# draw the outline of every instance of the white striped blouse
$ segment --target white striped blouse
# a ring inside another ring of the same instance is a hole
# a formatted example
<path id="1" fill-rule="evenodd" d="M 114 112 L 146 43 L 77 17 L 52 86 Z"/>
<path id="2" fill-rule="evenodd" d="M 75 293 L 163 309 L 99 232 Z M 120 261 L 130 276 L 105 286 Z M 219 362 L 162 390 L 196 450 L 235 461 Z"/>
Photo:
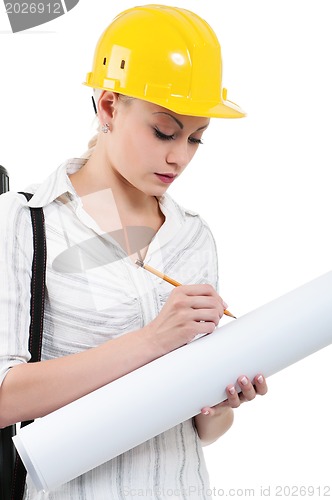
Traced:
<path id="1" fill-rule="evenodd" d="M 87 160 L 76 158 L 67 161 L 40 185 L 31 186 L 27 191 L 35 193 L 29 203 L 19 194 L 9 192 L 0 196 L 0 384 L 12 366 L 29 361 L 28 343 L 31 266 L 32 256 L 32 230 L 28 207 L 44 207 L 47 242 L 47 286 L 42 355 L 43 361 L 79 352 L 140 328 L 151 321 L 160 311 L 173 287 L 169 284 L 141 268 L 137 268 L 119 245 L 119 234 L 105 234 L 83 208 L 82 201 L 75 192 L 68 175 L 78 170 Z M 209 482 L 201 444 L 192 420 L 188 420 L 51 492 L 37 492 L 28 476 L 24 500 L 113 500 L 129 498 L 161 499 L 174 497 L 182 499 L 208 499 Z M 217 289 L 218 274 L 215 242 L 207 225 L 198 214 L 181 207 L 168 195 L 157 198 L 166 220 L 149 245 L 145 262 L 185 284 L 210 283 Z"/>

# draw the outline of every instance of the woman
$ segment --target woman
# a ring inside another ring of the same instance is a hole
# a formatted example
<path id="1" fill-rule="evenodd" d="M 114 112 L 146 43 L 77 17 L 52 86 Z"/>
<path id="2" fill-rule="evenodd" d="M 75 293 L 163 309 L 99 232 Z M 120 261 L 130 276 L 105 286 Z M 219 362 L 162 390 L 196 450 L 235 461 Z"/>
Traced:
<path id="1" fill-rule="evenodd" d="M 212 117 L 240 117 L 244 114 L 237 106 L 227 101 L 221 86 L 221 59 L 219 43 L 210 27 L 196 15 L 183 9 L 156 5 L 132 8 L 119 15 L 101 36 L 96 50 L 93 71 L 88 74 L 86 84 L 96 89 L 95 99 L 100 129 L 87 157 L 67 161 L 42 184 L 32 188 L 34 195 L 28 205 L 20 195 L 9 193 L 1 197 L 1 286 L 0 295 L 3 320 L 1 326 L 1 351 L 0 426 L 41 417 L 191 341 L 198 335 L 212 333 L 223 315 L 226 305 L 217 292 L 218 271 L 215 244 L 208 226 L 196 213 L 182 208 L 166 193 L 167 189 L 185 169 L 195 154 Z M 212 443 L 232 425 L 232 409 L 268 390 L 263 375 L 258 374 L 252 382 L 244 375 L 239 375 L 240 396 L 233 385 L 227 387 L 228 400 L 212 408 L 204 407 L 200 414 L 49 493 L 37 493 L 28 477 L 25 499 L 117 499 L 128 497 L 163 498 L 172 494 L 180 498 L 206 498 L 209 485 L 201 444 Z M 48 263 L 42 362 L 29 364 L 28 340 L 32 244 L 31 226 L 28 206 L 42 206 L 45 212 Z M 178 279 L 184 285 L 175 288 L 135 265 L 137 258 Z"/>

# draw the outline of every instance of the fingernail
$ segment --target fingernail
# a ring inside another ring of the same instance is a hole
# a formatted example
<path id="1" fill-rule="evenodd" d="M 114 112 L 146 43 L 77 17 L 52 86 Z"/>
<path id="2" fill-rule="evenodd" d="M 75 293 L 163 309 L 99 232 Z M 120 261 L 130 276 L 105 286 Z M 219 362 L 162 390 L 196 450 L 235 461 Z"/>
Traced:
<path id="1" fill-rule="evenodd" d="M 257 380 L 261 385 L 264 381 L 264 379 L 262 375 L 259 375 L 257 378 Z"/>
<path id="2" fill-rule="evenodd" d="M 209 415 L 210 412 L 207 410 L 206 410 L 202 413 L 205 415 Z"/>
<path id="3" fill-rule="evenodd" d="M 248 383 L 248 378 L 245 376 L 243 376 L 240 380 L 241 384 L 243 385 L 247 385 Z"/>
<path id="4" fill-rule="evenodd" d="M 222 301 L 224 309 L 227 309 L 228 308 L 228 304 L 223 300 Z"/>
<path id="5" fill-rule="evenodd" d="M 234 395 L 236 391 L 235 392 L 235 387 L 233 386 L 228 389 L 230 394 L 233 395 Z"/>

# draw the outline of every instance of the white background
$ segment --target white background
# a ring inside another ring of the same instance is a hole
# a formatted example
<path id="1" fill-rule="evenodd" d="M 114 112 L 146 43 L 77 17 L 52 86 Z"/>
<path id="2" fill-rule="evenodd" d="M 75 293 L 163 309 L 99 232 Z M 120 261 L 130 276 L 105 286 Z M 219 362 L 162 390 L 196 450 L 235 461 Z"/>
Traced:
<path id="1" fill-rule="evenodd" d="M 234 314 L 241 315 L 330 270 L 332 243 L 330 224 L 331 210 L 331 148 L 332 84 L 331 57 L 332 37 L 329 0 L 298 0 L 177 0 L 170 4 L 193 10 L 206 19 L 216 31 L 222 46 L 224 66 L 224 86 L 228 88 L 228 97 L 243 107 L 249 115 L 242 120 L 214 120 L 195 159 L 170 192 L 180 203 L 201 213 L 214 231 L 220 258 L 220 292 Z M 21 33 L 12 34 L 2 3 L 0 10 L 0 163 L 10 171 L 11 189 L 20 190 L 33 181 L 41 181 L 68 157 L 79 156 L 86 150 L 87 141 L 95 132 L 90 89 L 82 85 L 86 73 L 90 71 L 94 47 L 101 32 L 118 12 L 140 3 L 132 0 L 80 0 L 79 4 L 67 14 L 49 23 Z M 277 497 L 277 487 L 299 485 L 321 487 L 315 496 L 332 495 L 330 453 L 332 438 L 331 423 L 331 348 L 326 348 L 269 379 L 269 394 L 237 409 L 234 426 L 223 438 L 205 450 L 213 488 L 212 497 L 221 496 L 221 488 L 230 496 L 234 488 L 239 496 L 259 496 Z M 287 489 L 280 493 L 282 497 L 290 496 Z"/>

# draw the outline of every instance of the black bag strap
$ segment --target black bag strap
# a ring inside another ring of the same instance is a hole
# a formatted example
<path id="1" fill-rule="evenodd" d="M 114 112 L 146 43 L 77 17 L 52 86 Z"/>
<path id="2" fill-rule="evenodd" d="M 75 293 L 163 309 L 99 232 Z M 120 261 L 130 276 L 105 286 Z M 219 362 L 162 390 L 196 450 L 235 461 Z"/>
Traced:
<path id="1" fill-rule="evenodd" d="M 45 289 L 46 259 L 46 240 L 43 209 L 30 207 L 30 211 L 33 230 L 33 246 L 34 250 L 33 255 L 32 269 L 31 290 L 30 313 L 31 317 L 29 335 L 29 350 L 31 354 L 31 358 L 29 362 L 35 362 L 40 361 L 41 357 L 44 311 Z M 26 470 L 18 453 L 16 455 L 12 489 L 11 500 L 23 500 L 26 477 Z M 19 193 L 24 195 L 29 202 L 32 196 L 30 193 Z M 32 421 L 21 422 L 21 428 L 31 423 Z"/>
<path id="2" fill-rule="evenodd" d="M 13 444 L 12 438 L 16 432 L 16 425 L 11 425 L 0 430 L 0 496 L 1 500 L 11 500 L 11 489 L 13 473 L 15 461 L 15 448 Z"/>

